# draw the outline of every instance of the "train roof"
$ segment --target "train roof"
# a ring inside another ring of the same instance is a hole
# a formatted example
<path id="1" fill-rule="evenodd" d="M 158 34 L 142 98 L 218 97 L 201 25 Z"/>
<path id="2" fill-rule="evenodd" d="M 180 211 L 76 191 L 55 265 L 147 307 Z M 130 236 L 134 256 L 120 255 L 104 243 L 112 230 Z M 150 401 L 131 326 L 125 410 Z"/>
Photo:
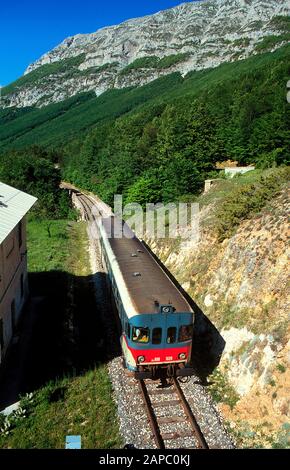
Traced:
<path id="1" fill-rule="evenodd" d="M 176 313 L 181 312 L 193 312 L 193 310 L 185 298 L 144 245 L 134 234 L 125 222 L 113 216 L 107 218 L 103 218 L 101 222 L 114 259 L 121 273 L 123 286 L 125 285 L 131 303 L 134 307 L 136 314 L 149 313 L 159 313 L 161 305 L 172 305 Z M 129 237 L 124 235 L 124 231 Z"/>

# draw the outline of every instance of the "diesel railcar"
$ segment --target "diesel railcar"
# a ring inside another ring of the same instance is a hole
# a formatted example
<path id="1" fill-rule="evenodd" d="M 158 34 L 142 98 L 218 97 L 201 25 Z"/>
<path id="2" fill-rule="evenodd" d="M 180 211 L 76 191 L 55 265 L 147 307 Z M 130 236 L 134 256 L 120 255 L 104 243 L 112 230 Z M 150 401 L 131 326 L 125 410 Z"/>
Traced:
<path id="1" fill-rule="evenodd" d="M 107 272 L 109 285 L 120 321 L 121 329 L 121 344 L 124 366 L 138 379 L 193 375 L 193 370 L 191 364 L 191 353 L 194 319 L 194 311 L 181 293 L 162 268 L 142 243 L 129 228 L 127 224 L 114 216 L 98 219 L 99 242 L 103 266 Z"/>

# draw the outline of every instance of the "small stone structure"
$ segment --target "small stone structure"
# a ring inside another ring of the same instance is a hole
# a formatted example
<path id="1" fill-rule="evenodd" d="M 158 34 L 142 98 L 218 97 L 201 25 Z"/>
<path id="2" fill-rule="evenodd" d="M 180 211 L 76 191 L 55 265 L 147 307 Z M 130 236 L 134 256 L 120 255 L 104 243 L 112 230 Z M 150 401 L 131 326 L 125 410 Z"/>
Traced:
<path id="1" fill-rule="evenodd" d="M 221 178 L 217 178 L 215 179 L 211 179 L 205 180 L 204 193 L 206 193 L 213 187 L 214 187 L 217 182 L 222 180 Z"/>

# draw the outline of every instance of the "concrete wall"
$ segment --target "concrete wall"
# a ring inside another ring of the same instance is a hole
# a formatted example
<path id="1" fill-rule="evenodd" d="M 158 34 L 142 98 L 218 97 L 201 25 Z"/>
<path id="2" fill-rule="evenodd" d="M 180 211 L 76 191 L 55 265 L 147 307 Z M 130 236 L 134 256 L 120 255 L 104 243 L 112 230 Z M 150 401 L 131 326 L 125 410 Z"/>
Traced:
<path id="1" fill-rule="evenodd" d="M 204 191 L 204 193 L 206 193 L 215 186 L 217 182 L 222 181 L 222 178 L 215 178 L 217 179 L 213 179 L 205 180 Z"/>
<path id="2" fill-rule="evenodd" d="M 26 228 L 25 217 L 21 223 L 21 235 L 19 225 L 15 228 L 0 246 L 0 337 L 0 363 L 2 362 L 7 350 L 20 317 L 21 311 L 28 295 L 27 261 Z M 20 237 L 23 239 L 20 245 Z M 4 331 L 1 336 L 1 329 Z"/>
<path id="3" fill-rule="evenodd" d="M 244 174 L 250 171 L 251 171 L 255 170 L 255 166 L 250 166 L 246 167 L 229 167 L 225 168 L 225 174 L 230 177 L 234 177 L 237 174 Z"/>

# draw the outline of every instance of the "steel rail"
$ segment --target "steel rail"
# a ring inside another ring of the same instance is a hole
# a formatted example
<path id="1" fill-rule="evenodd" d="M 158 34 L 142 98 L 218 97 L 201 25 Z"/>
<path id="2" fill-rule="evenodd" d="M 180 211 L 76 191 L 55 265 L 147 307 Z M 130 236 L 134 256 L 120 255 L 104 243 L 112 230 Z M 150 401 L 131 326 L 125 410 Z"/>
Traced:
<path id="1" fill-rule="evenodd" d="M 139 387 L 141 391 L 146 411 L 151 429 L 158 449 L 165 449 L 165 445 L 162 437 L 160 431 L 158 423 L 152 406 L 150 397 L 145 384 L 143 380 L 139 380 Z"/>
<path id="2" fill-rule="evenodd" d="M 173 383 L 175 387 L 176 392 L 181 402 L 181 404 L 188 419 L 190 423 L 195 436 L 198 441 L 199 445 L 199 448 L 205 449 L 209 448 L 207 443 L 192 411 L 176 378 L 174 376 L 173 381 Z"/>

